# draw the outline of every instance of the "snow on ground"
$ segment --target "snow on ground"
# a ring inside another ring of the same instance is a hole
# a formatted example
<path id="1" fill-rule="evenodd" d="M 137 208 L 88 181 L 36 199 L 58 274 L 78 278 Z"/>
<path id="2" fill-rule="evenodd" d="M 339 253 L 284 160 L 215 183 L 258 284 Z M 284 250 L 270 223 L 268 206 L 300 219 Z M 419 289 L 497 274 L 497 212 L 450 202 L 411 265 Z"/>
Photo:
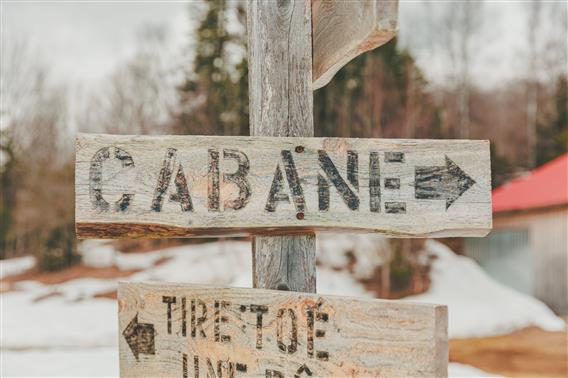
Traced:
<path id="1" fill-rule="evenodd" d="M 128 281 L 152 281 L 185 282 L 211 284 L 222 286 L 237 286 L 252 287 L 252 269 L 251 246 L 250 242 L 240 241 L 221 241 L 221 242 L 175 247 L 162 250 L 160 257 L 170 259 L 157 266 L 151 267 L 129 277 Z M 132 265 L 126 262 L 129 257 L 126 254 L 122 256 L 123 264 Z"/>
<path id="2" fill-rule="evenodd" d="M 565 322 L 557 316 L 541 301 L 502 285 L 491 278 L 472 260 L 466 257 L 457 255 L 444 245 L 428 239 L 426 249 L 437 258 L 433 262 L 431 277 L 432 285 L 427 293 L 404 298 L 409 301 L 442 304 L 448 305 L 449 319 L 449 338 L 481 337 L 508 333 L 518 329 L 530 326 L 537 326 L 548 331 L 561 331 L 565 329 Z"/>
<path id="3" fill-rule="evenodd" d="M 316 289 L 318 293 L 330 295 L 336 295 L 373 298 L 374 297 L 373 293 L 366 291 L 364 287 L 358 282 L 354 280 L 352 275 L 345 271 L 337 271 L 324 267 L 318 267 L 317 272 Z"/>
<path id="4" fill-rule="evenodd" d="M 94 295 L 115 290 L 118 279 L 80 278 L 56 285 L 45 285 L 34 281 L 17 282 L 13 291 L 1 293 L 1 346 L 0 376 L 106 376 L 118 374 L 118 360 L 117 341 L 119 336 L 116 301 L 108 299 L 94 299 Z M 470 337 L 503 333 L 530 325 L 536 325 L 548 330 L 560 330 L 564 324 L 541 302 L 502 286 L 491 279 L 471 260 L 454 254 L 441 244 L 429 240 L 426 250 L 437 257 L 433 266 L 431 291 L 406 300 L 445 304 L 449 305 L 449 332 L 451 337 Z M 90 241 L 82 246 L 83 258 L 89 265 L 102 267 L 115 265 L 121 269 L 137 269 L 141 271 L 121 280 L 136 281 L 144 280 L 201 283 L 222 286 L 251 287 L 251 242 L 231 241 L 180 246 L 147 253 L 121 253 L 112 249 L 108 243 L 100 241 Z M 389 253 L 384 239 L 375 235 L 324 235 L 318 238 L 318 271 L 317 288 L 319 293 L 363 297 L 373 297 L 356 278 L 368 278 L 380 264 L 388 259 Z M 2 276 L 21 273 L 34 265 L 33 257 L 0 261 Z M 487 374 L 465 365 L 450 364 L 449 376 L 488 376 Z"/>
<path id="5" fill-rule="evenodd" d="M 3 350 L 0 359 L 0 376 L 5 377 L 91 377 L 95 376 L 102 377 L 118 377 L 119 363 L 118 346 L 115 347 L 93 348 L 36 349 L 32 350 Z"/>
<path id="6" fill-rule="evenodd" d="M 37 301 L 39 291 L 31 290 L 2 293 L 1 307 L 1 343 L 2 355 L 5 350 L 45 348 L 81 348 L 111 346 L 116 345 L 118 335 L 116 302 L 109 299 L 93 299 L 78 301 L 70 301 L 64 297 L 56 296 Z"/>
<path id="7" fill-rule="evenodd" d="M 459 377 L 499 377 L 498 375 L 494 375 L 478 369 L 471 366 L 458 363 L 449 363 L 448 368 L 448 378 Z"/>
<path id="8" fill-rule="evenodd" d="M 11 258 L 13 259 L 0 260 L 0 279 L 8 276 L 15 275 L 22 273 L 32 268 L 35 264 L 35 258 L 31 256 L 23 256 L 25 257 Z"/>
<path id="9" fill-rule="evenodd" d="M 346 269 L 352 261 L 350 259 L 351 254 L 354 261 L 352 269 L 352 275 L 358 279 L 367 279 L 372 277 L 376 268 L 390 259 L 390 252 L 388 239 L 378 234 L 351 234 L 339 233 L 337 234 L 319 234 L 316 240 L 317 256 L 318 262 L 325 267 L 336 269 Z"/>

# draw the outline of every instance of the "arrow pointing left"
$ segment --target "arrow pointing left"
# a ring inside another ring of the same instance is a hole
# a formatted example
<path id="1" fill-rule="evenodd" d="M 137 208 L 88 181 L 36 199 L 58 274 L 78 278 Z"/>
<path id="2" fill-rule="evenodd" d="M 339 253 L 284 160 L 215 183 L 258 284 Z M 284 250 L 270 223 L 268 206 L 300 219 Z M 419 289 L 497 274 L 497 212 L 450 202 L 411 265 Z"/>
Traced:
<path id="1" fill-rule="evenodd" d="M 139 354 L 155 354 L 154 331 L 154 325 L 147 323 L 138 323 L 138 313 L 135 316 L 122 333 L 132 352 L 136 359 L 138 359 Z"/>

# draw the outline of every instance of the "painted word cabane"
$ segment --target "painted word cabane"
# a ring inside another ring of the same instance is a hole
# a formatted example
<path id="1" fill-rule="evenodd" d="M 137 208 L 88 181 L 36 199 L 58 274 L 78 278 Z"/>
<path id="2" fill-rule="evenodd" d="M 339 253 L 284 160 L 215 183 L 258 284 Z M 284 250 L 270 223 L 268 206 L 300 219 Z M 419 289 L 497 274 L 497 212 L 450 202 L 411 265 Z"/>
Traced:
<path id="1" fill-rule="evenodd" d="M 485 235 L 491 226 L 489 149 L 486 141 L 435 141 L 368 139 L 172 136 L 154 137 L 95 135 L 82 134 L 77 141 L 76 186 L 76 217 L 79 237 L 163 236 L 194 236 L 228 234 L 265 233 L 335 229 L 371 231 L 400 236 L 448 236 Z"/>

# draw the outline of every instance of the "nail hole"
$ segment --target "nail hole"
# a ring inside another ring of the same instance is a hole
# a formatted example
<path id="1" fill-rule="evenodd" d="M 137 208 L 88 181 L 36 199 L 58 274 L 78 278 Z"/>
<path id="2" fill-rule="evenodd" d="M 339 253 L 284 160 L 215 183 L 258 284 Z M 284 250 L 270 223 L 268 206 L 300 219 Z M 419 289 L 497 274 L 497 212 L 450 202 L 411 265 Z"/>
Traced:
<path id="1" fill-rule="evenodd" d="M 299 153 L 303 153 L 304 151 L 304 147 L 302 146 L 296 146 L 295 148 L 295 152 Z"/>

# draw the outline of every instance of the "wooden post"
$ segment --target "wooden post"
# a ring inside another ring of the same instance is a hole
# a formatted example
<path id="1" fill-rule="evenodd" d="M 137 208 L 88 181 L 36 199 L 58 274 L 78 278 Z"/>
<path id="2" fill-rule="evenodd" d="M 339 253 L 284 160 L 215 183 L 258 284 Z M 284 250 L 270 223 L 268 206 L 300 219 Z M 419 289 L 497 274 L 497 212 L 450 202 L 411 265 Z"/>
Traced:
<path id="1" fill-rule="evenodd" d="M 304 0 L 279 1 L 273 0 L 260 1 L 254 0 L 247 0 L 248 57 L 249 61 L 249 107 L 251 135 L 262 136 L 295 136 L 310 137 L 314 135 L 313 120 L 313 95 L 311 90 L 312 76 L 312 55 L 311 2 Z M 258 288 L 288 290 L 304 292 L 316 292 L 315 233 L 290 236 L 258 236 L 253 239 L 253 287 Z"/>
<path id="2" fill-rule="evenodd" d="M 78 135 L 76 150 L 76 224 L 79 237 L 183 237 L 255 233 L 253 246 L 253 290 L 169 284 L 121 284 L 118 291 L 120 330 L 120 376 L 215 376 L 243 374 L 254 376 L 447 376 L 447 306 L 303 294 L 316 292 L 315 230 L 373 231 L 395 236 L 446 236 L 485 235 L 491 226 L 489 143 L 481 141 L 427 141 L 327 138 L 314 138 L 312 86 L 323 86 L 349 57 L 384 43 L 395 28 L 395 5 L 378 2 L 315 1 L 315 49 L 329 54 L 319 54 L 319 83 L 312 83 L 312 2 L 305 0 L 247 0 L 251 137 L 145 136 Z M 347 33 L 344 28 L 329 27 L 347 20 L 350 14 L 359 15 L 363 31 L 353 39 L 329 36 L 324 33 Z M 276 209 L 278 202 L 292 202 L 293 206 Z M 336 54 L 324 48 L 329 43 L 336 44 Z M 330 182 L 339 196 L 332 202 Z M 288 293 L 258 289 L 292 290 Z M 282 191 L 287 185 L 290 196 Z"/>

